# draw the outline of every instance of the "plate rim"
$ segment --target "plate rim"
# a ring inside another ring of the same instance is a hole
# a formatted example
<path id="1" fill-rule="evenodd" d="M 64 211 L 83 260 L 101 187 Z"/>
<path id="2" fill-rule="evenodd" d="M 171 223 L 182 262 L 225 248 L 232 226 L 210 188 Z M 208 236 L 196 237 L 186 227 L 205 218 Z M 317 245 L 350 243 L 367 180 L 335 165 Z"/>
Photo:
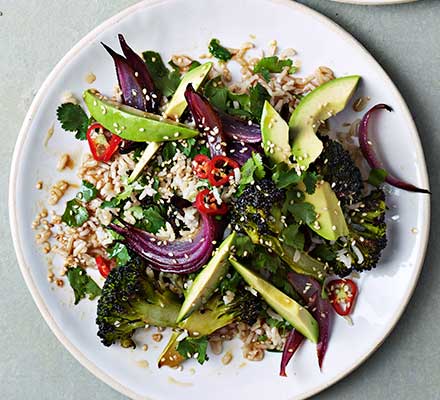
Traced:
<path id="1" fill-rule="evenodd" d="M 356 5 L 384 6 L 389 5 L 404 4 L 414 2 L 418 0 L 330 0 L 332 1 L 340 3 Z"/>
<path id="2" fill-rule="evenodd" d="M 34 117 L 44 99 L 44 94 L 47 88 L 75 55 L 86 45 L 92 41 L 100 34 L 116 23 L 141 9 L 150 7 L 173 0 L 143 0 L 126 8 L 104 21 L 79 40 L 60 60 L 45 79 L 34 98 L 25 117 L 14 148 L 9 179 L 9 199 L 8 203 L 10 227 L 14 248 L 21 273 L 36 305 L 48 326 L 59 341 L 81 365 L 99 379 L 120 393 L 134 400 L 153 400 L 148 396 L 140 395 L 119 382 L 99 368 L 89 359 L 69 340 L 53 318 L 48 309 L 45 301 L 33 279 L 23 253 L 18 226 L 18 218 L 15 199 L 16 193 L 16 180 L 22 146 L 28 134 Z M 392 80 L 379 63 L 356 38 L 329 18 L 305 5 L 289 0 L 259 0 L 278 5 L 283 5 L 309 15 L 336 33 L 361 51 L 369 62 L 374 64 L 384 79 L 390 82 L 392 91 L 402 111 L 402 117 L 406 118 L 410 128 L 412 141 L 415 145 L 417 155 L 422 162 L 420 169 L 421 178 L 423 186 L 429 188 L 429 181 L 426 163 L 419 133 L 407 104 Z M 413 282 L 404 294 L 404 299 L 389 325 L 385 333 L 364 356 L 360 358 L 349 368 L 326 382 L 307 392 L 289 399 L 292 400 L 302 400 L 319 393 L 341 380 L 354 371 L 368 359 L 382 344 L 394 329 L 406 308 L 413 294 L 422 270 L 426 254 L 430 228 L 431 210 L 430 199 L 427 195 L 422 201 L 426 214 L 420 241 L 420 256 L 413 268 L 416 269 Z M 416 0 L 403 0 L 407 2 Z"/>

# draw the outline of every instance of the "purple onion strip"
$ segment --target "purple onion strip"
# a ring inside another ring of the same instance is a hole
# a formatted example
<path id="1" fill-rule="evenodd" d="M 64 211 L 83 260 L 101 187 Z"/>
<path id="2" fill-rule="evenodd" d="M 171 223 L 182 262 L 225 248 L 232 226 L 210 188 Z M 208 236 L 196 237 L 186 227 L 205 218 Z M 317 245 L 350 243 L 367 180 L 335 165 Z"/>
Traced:
<path id="1" fill-rule="evenodd" d="M 306 302 L 309 309 L 317 321 L 319 326 L 319 338 L 317 346 L 317 352 L 319 367 L 322 368 L 323 360 L 328 347 L 330 332 L 330 314 L 331 308 L 330 304 L 327 300 L 322 298 L 321 293 L 322 289 L 320 284 L 314 279 L 308 276 L 296 273 L 292 271 L 289 272 L 287 277 L 289 282 L 295 290 L 303 299 Z"/>
<path id="2" fill-rule="evenodd" d="M 394 110 L 389 106 L 385 104 L 377 104 L 368 111 L 366 113 L 361 120 L 359 128 L 359 141 L 361 150 L 370 167 L 374 169 L 383 169 L 383 166 L 377 157 L 372 144 L 369 139 L 368 132 L 369 121 L 371 116 L 375 111 L 384 109 L 390 112 Z M 385 179 L 386 182 L 395 187 L 412 192 L 431 194 L 429 190 L 420 188 L 399 179 L 388 173 Z"/>
<path id="3" fill-rule="evenodd" d="M 228 114 L 219 111 L 220 118 L 222 123 L 224 135 L 233 140 L 246 143 L 260 143 L 262 139 L 260 127 L 256 124 L 253 123 L 249 125 L 247 122 L 242 119 L 234 117 Z"/>
<path id="4" fill-rule="evenodd" d="M 289 334 L 285 343 L 282 355 L 279 375 L 287 378 L 286 368 L 290 360 L 303 341 L 304 337 L 301 333 L 294 329 L 292 329 Z"/>

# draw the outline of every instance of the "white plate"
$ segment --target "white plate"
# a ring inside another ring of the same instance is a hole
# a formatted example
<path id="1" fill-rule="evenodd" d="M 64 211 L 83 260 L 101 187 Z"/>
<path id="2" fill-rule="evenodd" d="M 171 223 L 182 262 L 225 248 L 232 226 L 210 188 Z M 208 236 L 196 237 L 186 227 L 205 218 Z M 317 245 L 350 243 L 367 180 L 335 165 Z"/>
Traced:
<path id="1" fill-rule="evenodd" d="M 346 3 L 357 5 L 386 5 L 397 4 L 408 3 L 418 1 L 416 0 L 331 0 L 335 2 Z"/>
<path id="2" fill-rule="evenodd" d="M 18 260 L 26 282 L 42 314 L 57 337 L 80 362 L 98 377 L 121 392 L 135 399 L 197 399 L 252 398 L 301 399 L 323 390 L 353 370 L 377 348 L 395 325 L 410 298 L 422 266 L 429 229 L 429 200 L 427 196 L 398 191 L 389 196 L 390 216 L 399 215 L 400 219 L 389 223 L 390 242 L 378 269 L 363 276 L 360 282 L 360 296 L 353 319 L 355 326 L 349 326 L 343 318 L 334 322 L 329 350 L 321 373 L 318 369 L 314 347 L 309 342 L 301 348 L 288 369 L 289 378 L 278 378 L 279 354 L 267 353 L 263 362 L 243 362 L 239 342 L 227 343 L 225 349 L 233 351 L 234 359 L 230 365 L 224 367 L 215 355 L 201 368 L 192 361 L 186 364 L 182 372 L 154 367 L 160 348 L 151 341 L 149 352 L 124 350 L 115 346 L 109 349 L 99 344 L 94 323 L 95 303 L 84 301 L 74 308 L 70 288 L 56 289 L 47 282 L 47 261 L 35 244 L 31 223 L 39 207 L 47 198 L 47 192 L 35 190 L 35 183 L 42 178 L 46 186 L 61 178 L 75 180 L 75 173 L 56 173 L 55 168 L 59 154 L 67 150 L 78 159 L 85 147 L 55 124 L 55 134 L 45 149 L 43 140 L 48 129 L 55 120 L 55 111 L 64 90 L 70 90 L 79 97 L 87 87 L 84 78 L 90 70 L 98 76 L 94 86 L 109 94 L 116 81 L 113 62 L 98 42 L 103 41 L 117 49 L 117 33 L 124 33 L 129 43 L 137 50 L 158 49 L 166 61 L 172 53 L 186 53 L 197 56 L 206 52 L 209 39 L 215 36 L 228 46 L 237 46 L 249 39 L 249 34 L 256 34 L 257 44 L 264 48 L 273 39 L 277 39 L 281 48 L 295 47 L 302 62 L 302 73 L 307 74 L 320 64 L 332 67 L 337 75 L 360 74 L 364 79 L 357 95 L 367 94 L 372 98 L 371 105 L 380 101 L 390 104 L 396 112 L 376 115 L 374 129 L 382 134 L 379 140 L 383 155 L 393 170 L 419 186 L 428 187 L 428 182 L 423 153 L 415 126 L 406 105 L 388 76 L 362 46 L 334 23 L 306 7 L 287 0 L 167 0 L 142 2 L 124 11 L 101 25 L 79 42 L 58 64 L 40 89 L 26 117 L 16 145 L 10 180 L 10 221 Z M 360 116 L 348 109 L 332 123 L 335 127 Z M 142 342 L 152 335 L 142 333 Z M 150 367 L 146 367 L 140 360 L 148 360 Z M 65 198 L 75 196 L 73 189 Z M 417 227 L 417 234 L 410 231 Z"/>

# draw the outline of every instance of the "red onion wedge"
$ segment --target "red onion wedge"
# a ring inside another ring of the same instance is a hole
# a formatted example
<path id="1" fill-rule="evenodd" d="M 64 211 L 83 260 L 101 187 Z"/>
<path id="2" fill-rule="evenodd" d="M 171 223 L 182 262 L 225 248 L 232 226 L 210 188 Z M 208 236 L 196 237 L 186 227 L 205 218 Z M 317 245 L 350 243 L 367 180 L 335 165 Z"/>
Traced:
<path id="1" fill-rule="evenodd" d="M 290 360 L 303 341 L 304 337 L 301 333 L 294 329 L 292 329 L 287 338 L 283 351 L 281 360 L 280 371 L 279 375 L 287 378 L 286 368 Z"/>
<path id="2" fill-rule="evenodd" d="M 218 114 L 211 105 L 207 99 L 195 91 L 192 85 L 188 84 L 185 93 L 185 98 L 188 104 L 188 106 L 193 116 L 196 126 L 200 133 L 206 134 L 208 146 L 212 157 L 219 155 L 226 155 L 226 145 L 223 130 L 222 122 Z"/>
<path id="3" fill-rule="evenodd" d="M 194 272 L 201 268 L 208 260 L 212 255 L 214 247 L 213 243 L 218 237 L 221 232 L 219 225 L 215 219 L 209 216 L 201 214 L 201 220 L 199 230 L 192 239 L 179 239 L 166 244 L 159 245 L 158 240 L 155 236 L 134 226 L 122 221 L 123 227 L 113 223 L 108 226 L 119 234 L 124 237 L 124 243 L 133 251 L 149 261 L 152 268 L 164 272 L 170 272 L 178 274 L 186 274 Z"/>
<path id="4" fill-rule="evenodd" d="M 227 155 L 241 166 L 251 157 L 253 152 L 261 154 L 263 150 L 259 144 L 252 144 L 246 143 L 242 144 L 241 142 L 231 141 L 228 145 Z"/>
<path id="5" fill-rule="evenodd" d="M 321 296 L 322 289 L 320 284 L 314 279 L 308 276 L 296 273 L 292 271 L 287 274 L 288 280 L 297 293 L 302 297 L 314 317 L 318 321 L 319 329 L 319 338 L 317 346 L 317 352 L 319 367 L 322 368 L 323 360 L 328 347 L 330 331 L 330 315 L 331 307 L 329 302 Z"/>
<path id="6" fill-rule="evenodd" d="M 394 110 L 389 106 L 385 104 L 377 104 L 368 111 L 366 112 L 361 121 L 359 128 L 359 141 L 361 150 L 370 167 L 374 169 L 384 169 L 381 162 L 379 160 L 376 155 L 371 142 L 368 136 L 368 128 L 370 117 L 375 111 L 384 109 L 390 112 Z M 413 192 L 432 194 L 429 190 L 420 188 L 399 179 L 388 173 L 386 174 L 385 181 L 394 187 Z"/>
<path id="7" fill-rule="evenodd" d="M 242 119 L 230 115 L 223 112 L 219 112 L 220 117 L 223 127 L 223 131 L 224 135 L 231 139 L 239 142 L 250 143 L 260 143 L 262 139 L 260 127 L 257 124 L 253 123 L 250 124 Z"/>

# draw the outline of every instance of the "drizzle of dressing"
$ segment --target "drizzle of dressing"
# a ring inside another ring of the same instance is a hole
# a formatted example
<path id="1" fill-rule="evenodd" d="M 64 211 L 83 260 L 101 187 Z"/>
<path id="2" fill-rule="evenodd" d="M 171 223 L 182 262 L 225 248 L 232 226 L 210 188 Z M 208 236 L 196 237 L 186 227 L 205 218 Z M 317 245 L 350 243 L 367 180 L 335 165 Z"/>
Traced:
<path id="1" fill-rule="evenodd" d="M 178 386 L 184 387 L 188 387 L 193 386 L 193 383 L 189 382 L 183 382 L 179 381 L 174 378 L 170 376 L 168 378 L 168 382 L 174 384 Z"/>
<path id="2" fill-rule="evenodd" d="M 136 364 L 141 368 L 149 368 L 149 362 L 146 360 L 138 360 L 140 361 L 136 361 Z"/>

